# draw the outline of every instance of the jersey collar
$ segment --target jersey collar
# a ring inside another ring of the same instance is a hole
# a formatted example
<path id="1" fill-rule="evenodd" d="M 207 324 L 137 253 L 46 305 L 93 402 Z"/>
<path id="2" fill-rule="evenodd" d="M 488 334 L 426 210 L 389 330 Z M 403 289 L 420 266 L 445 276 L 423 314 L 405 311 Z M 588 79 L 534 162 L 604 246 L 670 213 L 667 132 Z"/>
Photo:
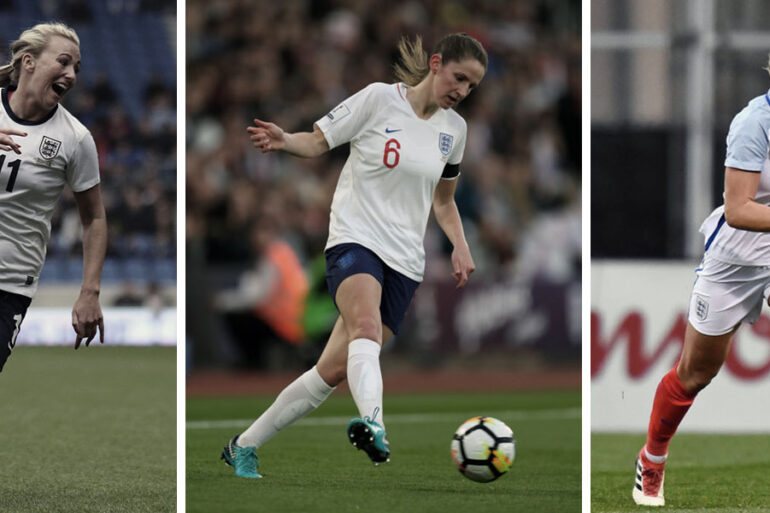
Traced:
<path id="1" fill-rule="evenodd" d="M 10 86 L 7 88 L 2 88 L 2 104 L 9 117 L 15 122 L 21 125 L 34 126 L 42 124 L 51 119 L 58 109 L 58 105 L 51 110 L 44 118 L 38 121 L 30 121 L 20 118 L 11 110 L 8 97 L 8 90 L 14 91 L 17 88 L 14 86 Z"/>

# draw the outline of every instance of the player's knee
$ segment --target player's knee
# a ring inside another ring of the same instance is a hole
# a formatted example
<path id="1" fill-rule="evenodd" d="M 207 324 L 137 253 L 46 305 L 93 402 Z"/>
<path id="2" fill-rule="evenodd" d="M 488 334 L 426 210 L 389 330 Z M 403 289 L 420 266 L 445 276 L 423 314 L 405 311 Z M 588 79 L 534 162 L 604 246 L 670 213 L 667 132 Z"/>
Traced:
<path id="1" fill-rule="evenodd" d="M 346 379 L 347 368 L 347 364 L 346 360 L 341 360 L 343 361 L 332 363 L 322 364 L 319 362 L 317 369 L 320 376 L 326 384 L 332 387 L 335 387 L 341 383 Z"/>
<path id="2" fill-rule="evenodd" d="M 347 371 L 346 366 L 342 366 L 342 367 L 334 369 L 330 374 L 328 379 L 323 379 L 330 387 L 335 387 L 341 383 L 346 379 L 346 373 Z"/>
<path id="3" fill-rule="evenodd" d="M 680 379 L 685 389 L 693 393 L 697 393 L 709 385 L 720 369 L 685 367 L 680 370 Z"/>
<path id="4" fill-rule="evenodd" d="M 356 317 L 349 323 L 348 330 L 349 338 L 352 340 L 363 338 L 381 342 L 382 336 L 382 328 L 379 316 L 375 315 L 364 314 Z"/>

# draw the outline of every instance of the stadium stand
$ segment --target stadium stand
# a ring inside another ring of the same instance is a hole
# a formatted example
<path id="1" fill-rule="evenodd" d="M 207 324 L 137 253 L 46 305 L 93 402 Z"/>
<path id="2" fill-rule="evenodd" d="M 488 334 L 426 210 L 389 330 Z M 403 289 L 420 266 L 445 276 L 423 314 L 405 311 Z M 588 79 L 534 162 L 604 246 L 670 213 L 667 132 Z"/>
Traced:
<path id="1" fill-rule="evenodd" d="M 175 1 L 68 0 L 61 2 L 17 0 L 0 4 L 0 38 L 3 55 L 8 56 L 7 44 L 23 29 L 42 21 L 60 20 L 72 26 L 81 38 L 82 66 L 77 85 L 67 96 L 63 104 L 90 129 L 98 147 L 103 195 L 109 223 L 109 242 L 103 277 L 105 286 L 130 281 L 147 286 L 157 282 L 171 287 L 176 281 L 176 104 Z M 67 190 L 52 221 L 52 236 L 41 280 L 42 284 L 79 282 L 82 271 L 80 228 L 73 198 Z"/>

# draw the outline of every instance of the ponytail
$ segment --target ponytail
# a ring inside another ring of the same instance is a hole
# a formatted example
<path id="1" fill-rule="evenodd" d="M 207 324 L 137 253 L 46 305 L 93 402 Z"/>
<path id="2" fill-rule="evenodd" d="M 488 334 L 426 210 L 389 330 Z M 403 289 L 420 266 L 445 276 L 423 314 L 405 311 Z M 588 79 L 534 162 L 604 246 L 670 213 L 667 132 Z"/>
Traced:
<path id="1" fill-rule="evenodd" d="M 415 86 L 421 82 L 429 72 L 428 57 L 422 46 L 422 40 L 421 36 L 417 36 L 414 42 L 410 42 L 405 36 L 402 36 L 398 44 L 398 48 L 401 62 L 394 64 L 394 71 L 397 79 L 410 86 Z"/>
<path id="2" fill-rule="evenodd" d="M 400 55 L 400 61 L 394 65 L 394 71 L 397 79 L 410 86 L 417 86 L 429 73 L 429 56 L 422 47 L 422 37 L 416 36 L 414 42 L 410 42 L 406 37 L 402 37 L 397 45 Z M 469 58 L 477 60 L 486 70 L 488 65 L 488 57 L 486 51 L 478 40 L 464 33 L 458 33 L 445 36 L 436 45 L 430 55 L 441 54 L 443 64 L 453 61 L 457 62 Z"/>
<path id="3" fill-rule="evenodd" d="M 8 87 L 13 82 L 11 76 L 14 70 L 13 64 L 9 64 L 0 66 L 0 87 Z"/>

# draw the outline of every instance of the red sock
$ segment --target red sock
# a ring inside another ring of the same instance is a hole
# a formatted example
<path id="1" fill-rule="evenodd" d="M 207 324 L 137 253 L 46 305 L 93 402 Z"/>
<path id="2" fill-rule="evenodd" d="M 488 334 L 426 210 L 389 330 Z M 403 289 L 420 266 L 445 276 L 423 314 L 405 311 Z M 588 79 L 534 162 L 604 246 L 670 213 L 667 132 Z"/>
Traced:
<path id="1" fill-rule="evenodd" d="M 648 453 L 657 456 L 663 456 L 667 454 L 670 440 L 676 431 L 680 423 L 692 404 L 697 393 L 692 393 L 686 390 L 678 377 L 675 367 L 663 377 L 656 390 L 648 431 L 646 446 Z"/>

